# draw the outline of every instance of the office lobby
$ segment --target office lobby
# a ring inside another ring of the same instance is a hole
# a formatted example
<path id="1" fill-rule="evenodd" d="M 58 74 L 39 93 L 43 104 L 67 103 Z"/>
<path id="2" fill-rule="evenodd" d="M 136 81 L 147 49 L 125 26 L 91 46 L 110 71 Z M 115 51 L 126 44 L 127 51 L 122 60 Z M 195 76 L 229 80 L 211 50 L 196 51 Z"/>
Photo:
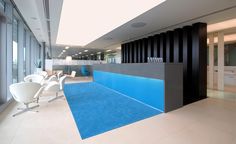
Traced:
<path id="1" fill-rule="evenodd" d="M 236 144 L 236 0 L 182 0 L 176 1 L 172 0 L 128 1 L 113 1 L 103 0 L 99 1 L 63 0 L 0 0 L 0 64 L 0 144 L 157 144 Z"/>

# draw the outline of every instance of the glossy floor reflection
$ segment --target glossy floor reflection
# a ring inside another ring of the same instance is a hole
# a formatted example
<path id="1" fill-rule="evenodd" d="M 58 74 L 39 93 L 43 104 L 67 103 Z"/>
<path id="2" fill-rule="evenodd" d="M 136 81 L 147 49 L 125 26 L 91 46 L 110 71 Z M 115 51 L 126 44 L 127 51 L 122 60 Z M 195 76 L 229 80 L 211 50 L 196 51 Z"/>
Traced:
<path id="1" fill-rule="evenodd" d="M 208 90 L 208 95 L 211 97 L 186 106 L 182 108 L 165 114 L 161 114 L 111 131 L 83 140 L 80 137 L 66 100 L 61 99 L 51 103 L 47 103 L 47 101 L 53 94 L 45 94 L 41 99 L 38 113 L 27 113 L 13 118 L 12 115 L 16 110 L 19 105 L 14 102 L 2 113 L 0 115 L 0 143 L 3 144 L 78 144 L 236 144 L 236 102 L 233 97 L 236 96 L 235 94 Z M 86 79 L 82 81 L 91 81 Z"/>

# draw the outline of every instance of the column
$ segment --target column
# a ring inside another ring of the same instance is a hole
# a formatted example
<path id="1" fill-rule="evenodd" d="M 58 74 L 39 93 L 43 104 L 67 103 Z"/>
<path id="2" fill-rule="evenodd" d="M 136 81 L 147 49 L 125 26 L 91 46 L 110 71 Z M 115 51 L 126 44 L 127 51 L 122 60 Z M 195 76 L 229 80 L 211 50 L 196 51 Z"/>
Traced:
<path id="1" fill-rule="evenodd" d="M 24 75 L 24 48 L 23 44 L 24 40 L 24 24 L 20 21 L 19 20 L 18 31 L 18 79 L 19 83 L 21 81 L 23 81 Z"/>
<path id="2" fill-rule="evenodd" d="M 211 34 L 209 36 L 209 64 L 208 79 L 208 83 L 209 85 L 208 84 L 209 89 L 213 89 L 214 87 L 214 36 L 215 35 Z"/>
<path id="3" fill-rule="evenodd" d="M 218 35 L 218 90 L 222 90 L 223 92 L 224 88 L 224 34 L 223 32 L 219 32 Z"/>

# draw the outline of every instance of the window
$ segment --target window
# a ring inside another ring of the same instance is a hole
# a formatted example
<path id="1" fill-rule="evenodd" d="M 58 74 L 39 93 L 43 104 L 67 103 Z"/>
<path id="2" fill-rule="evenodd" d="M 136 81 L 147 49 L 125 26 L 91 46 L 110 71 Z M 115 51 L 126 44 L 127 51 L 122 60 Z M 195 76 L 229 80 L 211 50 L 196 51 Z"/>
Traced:
<path id="1" fill-rule="evenodd" d="M 13 46 L 12 44 L 13 48 L 13 52 L 12 61 L 13 59 L 12 68 L 12 82 L 14 83 L 18 82 L 18 23 L 17 19 L 14 18 L 13 21 Z"/>
<path id="2" fill-rule="evenodd" d="M 23 72 L 25 77 L 26 75 L 26 31 L 24 28 L 23 41 L 23 52 L 24 50 L 23 55 Z"/>

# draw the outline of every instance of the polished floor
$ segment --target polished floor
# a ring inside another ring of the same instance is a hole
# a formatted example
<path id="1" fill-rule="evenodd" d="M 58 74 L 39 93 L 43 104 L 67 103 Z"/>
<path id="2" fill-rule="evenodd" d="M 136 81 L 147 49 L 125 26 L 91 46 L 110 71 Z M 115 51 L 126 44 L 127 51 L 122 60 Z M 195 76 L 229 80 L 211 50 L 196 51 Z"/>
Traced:
<path id="1" fill-rule="evenodd" d="M 67 103 L 65 99 L 60 99 L 51 103 L 46 102 L 54 94 L 44 94 L 41 99 L 39 108 L 38 109 L 38 113 L 29 112 L 12 118 L 12 114 L 16 112 L 16 108 L 22 106 L 14 102 L 11 103 L 5 111 L 0 114 L 0 144 L 236 144 L 236 94 L 234 93 L 221 92 L 209 90 L 208 91 L 209 98 L 205 99 L 168 113 L 162 114 L 134 123 L 84 140 L 81 139 Z M 89 78 L 85 78 L 83 79 L 76 79 L 82 82 L 92 80 Z M 77 80 L 69 80 L 74 82 Z"/>

